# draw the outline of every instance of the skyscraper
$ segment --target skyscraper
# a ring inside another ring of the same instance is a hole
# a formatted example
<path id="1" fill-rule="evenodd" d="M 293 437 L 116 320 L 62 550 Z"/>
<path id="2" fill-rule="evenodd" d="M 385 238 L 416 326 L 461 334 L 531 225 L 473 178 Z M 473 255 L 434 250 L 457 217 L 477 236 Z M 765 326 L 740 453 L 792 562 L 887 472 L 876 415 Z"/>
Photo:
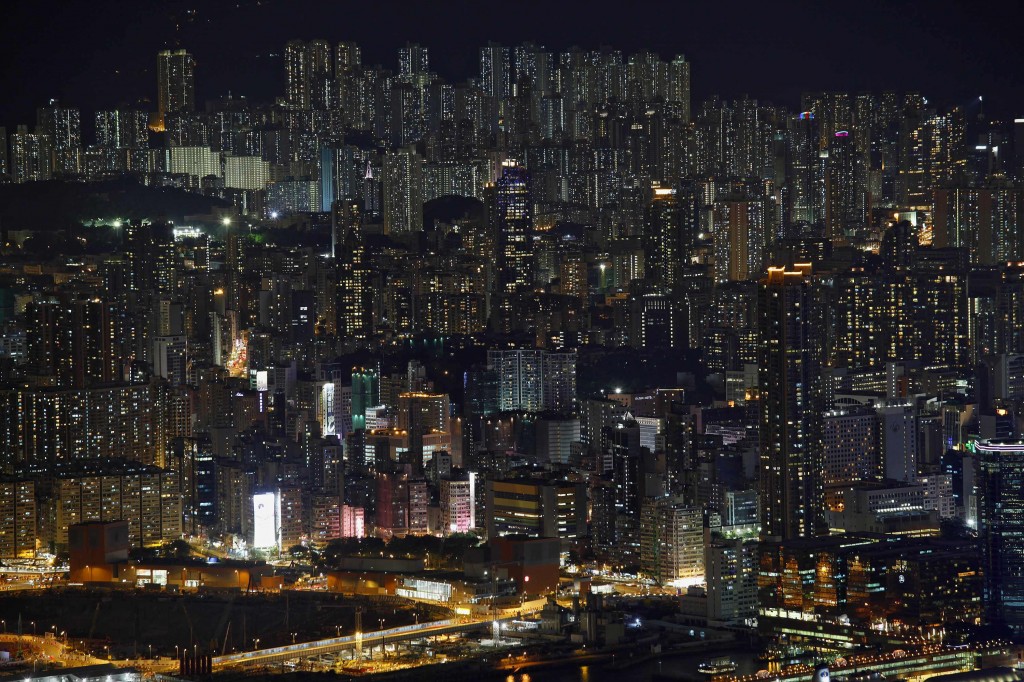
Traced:
<path id="1" fill-rule="evenodd" d="M 286 43 L 284 57 L 286 85 L 286 100 L 289 107 L 293 109 L 310 109 L 310 68 L 309 49 L 306 43 L 300 40 L 291 40 Z"/>
<path id="2" fill-rule="evenodd" d="M 313 40 L 308 45 L 308 79 L 309 107 L 318 110 L 327 110 L 335 100 L 334 92 L 333 63 L 334 57 L 332 48 L 330 43 L 324 40 Z"/>
<path id="3" fill-rule="evenodd" d="M 786 164 L 789 224 L 804 222 L 813 225 L 823 220 L 825 188 L 824 176 L 819 143 L 820 139 L 819 126 L 813 112 L 805 111 L 789 120 L 786 153 Z"/>
<path id="4" fill-rule="evenodd" d="M 974 443 L 973 448 L 978 457 L 978 526 L 985 580 L 984 594 L 986 611 L 991 620 L 1008 626 L 1017 632 L 1024 630 L 1024 440 L 984 440 Z"/>
<path id="5" fill-rule="evenodd" d="M 397 234 L 423 231 L 423 158 L 411 147 L 397 150 L 385 156 L 383 165 L 384 225 L 385 234 Z"/>
<path id="6" fill-rule="evenodd" d="M 503 291 L 512 292 L 528 289 L 533 285 L 533 250 L 531 241 L 533 224 L 528 189 L 528 175 L 526 169 L 513 161 L 505 163 L 501 177 L 496 182 L 493 214 L 500 247 L 497 255 L 500 272 L 500 284 Z"/>
<path id="7" fill-rule="evenodd" d="M 46 180 L 51 178 L 53 170 L 52 155 L 51 151 L 52 141 L 49 135 L 29 134 L 26 126 L 18 126 L 17 131 L 10 136 L 10 151 L 9 162 L 11 182 L 18 183 Z"/>
<path id="8" fill-rule="evenodd" d="M 63 107 L 57 100 L 50 100 L 47 106 L 37 109 L 37 134 L 48 136 L 51 141 L 51 148 L 54 174 L 61 176 L 77 175 L 81 169 L 81 149 L 82 145 L 80 111 L 74 108 Z"/>
<path id="9" fill-rule="evenodd" d="M 645 215 L 645 250 L 650 256 L 647 266 L 648 272 L 654 281 L 665 287 L 671 287 L 677 282 L 682 259 L 683 246 L 681 242 L 684 234 L 682 227 L 679 203 L 675 189 L 657 186 L 652 189 L 653 195 Z"/>
<path id="10" fill-rule="evenodd" d="M 148 148 L 148 124 L 146 112 L 129 109 L 119 109 L 117 110 L 97 111 L 95 116 L 96 144 L 101 147 L 118 149 L 129 148 Z"/>
<path id="11" fill-rule="evenodd" d="M 157 101 L 159 121 L 163 122 L 168 112 L 192 112 L 195 108 L 194 60 L 191 54 L 182 49 L 173 51 L 165 50 L 158 53 L 157 63 L 158 95 Z"/>
<path id="12" fill-rule="evenodd" d="M 725 197 L 713 205 L 713 225 L 712 236 L 715 258 L 715 278 L 717 282 L 744 281 L 755 278 L 761 273 L 767 248 L 764 202 L 733 195 Z"/>
<path id="13" fill-rule="evenodd" d="M 822 405 L 821 382 L 821 323 L 818 317 L 820 310 L 810 276 L 810 265 L 800 265 L 794 272 L 772 266 L 760 284 L 759 319 L 759 364 L 761 464 L 760 468 L 761 520 L 761 539 L 781 541 L 817 535 L 825 529 L 823 501 L 821 421 Z"/>
<path id="14" fill-rule="evenodd" d="M 0 182 L 5 181 L 7 178 L 10 172 L 8 161 L 8 139 L 7 132 L 5 127 L 0 126 Z"/>
<path id="15" fill-rule="evenodd" d="M 565 413 L 571 411 L 576 392 L 576 365 L 577 357 L 574 351 L 554 353 L 542 350 L 531 349 L 527 350 L 488 350 L 488 368 L 496 373 L 498 378 L 498 409 L 502 411 L 520 411 L 535 412 L 548 411 Z"/>

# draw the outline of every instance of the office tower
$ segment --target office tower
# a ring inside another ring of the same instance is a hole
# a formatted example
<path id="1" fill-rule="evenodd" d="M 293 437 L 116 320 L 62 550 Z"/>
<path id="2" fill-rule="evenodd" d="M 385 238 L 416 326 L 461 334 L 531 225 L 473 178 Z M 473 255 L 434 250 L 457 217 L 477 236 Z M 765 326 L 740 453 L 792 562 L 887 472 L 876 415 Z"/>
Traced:
<path id="1" fill-rule="evenodd" d="M 671 296 L 660 293 L 646 293 L 630 297 L 631 345 L 636 348 L 688 348 L 687 325 L 687 311 Z"/>
<path id="2" fill-rule="evenodd" d="M 684 231 L 676 189 L 654 186 L 651 201 L 646 211 L 645 222 L 645 271 L 653 281 L 664 287 L 670 287 L 676 284 L 683 256 L 683 241 Z"/>
<path id="3" fill-rule="evenodd" d="M 36 133 L 50 138 L 53 163 L 53 173 L 58 176 L 75 176 L 81 171 L 81 149 L 82 145 L 80 112 L 78 109 L 63 107 L 55 100 L 51 100 L 46 107 L 37 109 Z"/>
<path id="4" fill-rule="evenodd" d="M 384 157 L 383 170 L 383 212 L 385 233 L 397 235 L 423 231 L 423 159 L 411 146 L 391 152 Z"/>
<path id="5" fill-rule="evenodd" d="M 366 429 L 366 410 L 380 405 L 380 394 L 379 377 L 375 369 L 358 367 L 353 369 L 351 377 L 351 394 L 352 430 Z"/>
<path id="6" fill-rule="evenodd" d="M 533 225 L 527 170 L 512 160 L 504 164 L 501 176 L 495 185 L 493 204 L 493 220 L 499 244 L 497 257 L 499 272 L 499 283 L 502 291 L 511 292 L 532 289 L 534 268 L 532 243 Z"/>
<path id="7" fill-rule="evenodd" d="M 53 171 L 52 148 L 52 140 L 48 135 L 34 134 L 29 134 L 26 126 L 20 125 L 10 136 L 9 172 L 12 183 L 19 183 L 48 180 L 52 177 Z"/>
<path id="8" fill-rule="evenodd" d="M 760 437 L 761 447 L 760 486 L 762 509 L 761 537 L 766 540 L 783 540 L 815 536 L 825 531 L 823 506 L 821 420 L 823 410 L 821 384 L 822 321 L 809 266 L 801 266 L 796 270 L 770 267 L 766 278 L 761 280 L 759 294 L 759 345 Z"/>
<path id="9" fill-rule="evenodd" d="M 195 92 L 194 69 L 195 65 L 192 55 L 183 50 L 167 50 L 159 52 L 157 56 L 157 113 L 161 122 L 165 122 L 167 113 L 192 113 L 195 109 Z"/>
<path id="10" fill-rule="evenodd" d="M 433 448 L 427 445 L 427 436 L 434 434 L 450 438 L 451 430 L 451 404 L 448 394 L 416 392 L 409 392 L 398 395 L 398 428 L 408 432 L 409 444 L 408 459 L 415 473 L 422 472 L 425 463 L 433 452 Z"/>
<path id="11" fill-rule="evenodd" d="M 1016 440 L 983 440 L 975 442 L 972 447 L 977 457 L 978 529 L 985 581 L 984 592 L 985 611 L 990 621 L 1008 626 L 1015 632 L 1024 631 L 1024 441 Z"/>
<path id="12" fill-rule="evenodd" d="M 332 214 L 336 233 L 341 233 L 342 239 L 336 252 L 338 281 L 336 311 L 337 318 L 336 327 L 338 335 L 344 338 L 365 339 L 373 329 L 372 305 L 373 292 L 371 288 L 369 267 L 365 260 L 365 249 L 360 224 L 361 218 L 354 202 L 346 200 L 335 205 Z"/>
<path id="13" fill-rule="evenodd" d="M 880 471 L 885 479 L 908 482 L 915 482 L 918 472 L 918 443 L 915 410 L 909 406 L 897 405 L 877 409 L 879 435 L 878 439 Z"/>
<path id="14" fill-rule="evenodd" d="M 511 479 L 507 480 L 487 480 L 486 485 L 486 530 L 489 539 L 510 535 L 525 535 L 529 537 L 559 538 L 562 542 L 563 551 L 567 551 L 577 540 L 587 536 L 587 493 L 585 485 L 558 481 L 541 481 L 530 479 Z"/>
<path id="15" fill-rule="evenodd" d="M 291 40 L 286 43 L 284 55 L 285 77 L 285 98 L 289 108 L 303 110 L 309 109 L 311 104 L 310 89 L 310 61 L 309 46 L 302 40 Z"/>

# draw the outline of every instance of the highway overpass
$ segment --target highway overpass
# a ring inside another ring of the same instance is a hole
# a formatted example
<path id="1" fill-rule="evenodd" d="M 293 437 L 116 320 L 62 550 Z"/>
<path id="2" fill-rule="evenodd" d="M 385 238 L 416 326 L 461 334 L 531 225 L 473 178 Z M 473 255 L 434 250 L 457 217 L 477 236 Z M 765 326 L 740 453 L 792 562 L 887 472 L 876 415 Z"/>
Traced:
<path id="1" fill-rule="evenodd" d="M 479 630 L 492 626 L 493 620 L 461 621 L 456 618 L 362 633 L 358 635 L 352 635 L 300 643 L 272 648 L 212 657 L 212 664 L 214 668 L 242 665 L 262 665 L 282 662 L 293 659 L 304 658 L 333 653 L 356 648 L 361 641 L 361 647 L 374 647 L 387 643 Z M 502 618 L 498 622 L 509 622 L 513 618 Z"/>

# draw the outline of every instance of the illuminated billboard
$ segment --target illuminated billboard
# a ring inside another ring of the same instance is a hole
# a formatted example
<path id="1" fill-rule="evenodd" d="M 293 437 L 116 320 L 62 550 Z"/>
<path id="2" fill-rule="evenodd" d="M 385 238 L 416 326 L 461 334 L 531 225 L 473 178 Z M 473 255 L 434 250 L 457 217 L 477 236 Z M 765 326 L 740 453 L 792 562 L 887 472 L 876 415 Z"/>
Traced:
<path id="1" fill-rule="evenodd" d="M 280 500 L 276 491 L 253 494 L 253 548 L 278 548 L 278 542 L 280 522 Z"/>

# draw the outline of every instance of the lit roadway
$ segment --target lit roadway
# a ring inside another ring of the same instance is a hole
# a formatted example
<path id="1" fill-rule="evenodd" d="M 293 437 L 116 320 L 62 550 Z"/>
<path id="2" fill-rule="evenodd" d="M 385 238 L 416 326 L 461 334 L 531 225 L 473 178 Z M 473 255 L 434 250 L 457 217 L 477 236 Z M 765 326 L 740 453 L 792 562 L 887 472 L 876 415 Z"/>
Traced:
<path id="1" fill-rule="evenodd" d="M 490 619 L 464 622 L 452 619 L 404 626 L 377 631 L 366 632 L 356 635 L 319 640 L 272 648 L 213 657 L 212 664 L 215 668 L 229 666 L 276 663 L 298 658 L 312 657 L 357 648 L 357 640 L 361 640 L 361 646 L 368 648 L 398 641 L 477 630 L 491 626 L 494 621 Z M 503 618 L 498 622 L 509 622 L 512 618 Z"/>

